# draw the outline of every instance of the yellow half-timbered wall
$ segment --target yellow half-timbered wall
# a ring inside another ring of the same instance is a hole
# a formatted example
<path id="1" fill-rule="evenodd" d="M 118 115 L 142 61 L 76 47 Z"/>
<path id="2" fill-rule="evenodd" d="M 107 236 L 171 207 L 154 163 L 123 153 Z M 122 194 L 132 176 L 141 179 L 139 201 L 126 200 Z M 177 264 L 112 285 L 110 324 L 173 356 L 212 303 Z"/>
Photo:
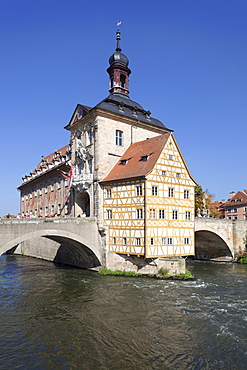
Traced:
<path id="1" fill-rule="evenodd" d="M 144 244 L 144 180 L 131 180 L 129 181 L 125 181 L 113 183 L 103 188 L 104 194 L 104 223 L 108 228 L 109 232 L 108 237 L 109 252 L 113 252 L 126 254 L 145 255 Z"/>
<path id="2" fill-rule="evenodd" d="M 153 169 L 145 178 L 112 182 L 103 186 L 103 194 L 104 224 L 108 230 L 108 244 L 110 252 L 126 254 L 143 255 L 147 258 L 166 256 L 185 256 L 194 254 L 194 189 L 195 183 L 190 174 L 181 153 L 173 136 L 171 135 L 162 151 Z"/>
<path id="3" fill-rule="evenodd" d="M 146 240 L 145 257 L 168 256 L 181 256 L 194 254 L 194 189 L 195 183 L 191 177 L 183 158 L 175 141 L 172 135 L 171 135 L 152 171 L 147 177 L 146 184 Z"/>

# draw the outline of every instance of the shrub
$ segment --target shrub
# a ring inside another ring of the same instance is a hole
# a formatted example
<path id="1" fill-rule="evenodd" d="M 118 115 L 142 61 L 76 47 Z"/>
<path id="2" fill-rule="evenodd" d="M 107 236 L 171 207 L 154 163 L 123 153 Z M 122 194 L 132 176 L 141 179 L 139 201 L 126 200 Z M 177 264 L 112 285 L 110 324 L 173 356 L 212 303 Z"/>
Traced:
<path id="1" fill-rule="evenodd" d="M 238 263 L 247 264 L 247 253 L 243 253 L 245 254 L 238 255 L 237 260 Z"/>

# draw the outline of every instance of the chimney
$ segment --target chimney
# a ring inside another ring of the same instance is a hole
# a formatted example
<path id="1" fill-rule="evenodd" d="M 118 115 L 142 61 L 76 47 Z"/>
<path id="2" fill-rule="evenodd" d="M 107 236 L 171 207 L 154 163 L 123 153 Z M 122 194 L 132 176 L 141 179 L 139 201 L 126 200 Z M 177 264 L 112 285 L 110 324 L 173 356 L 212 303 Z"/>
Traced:
<path id="1" fill-rule="evenodd" d="M 233 190 L 231 193 L 230 191 L 230 199 L 232 199 L 232 197 L 236 194 Z"/>

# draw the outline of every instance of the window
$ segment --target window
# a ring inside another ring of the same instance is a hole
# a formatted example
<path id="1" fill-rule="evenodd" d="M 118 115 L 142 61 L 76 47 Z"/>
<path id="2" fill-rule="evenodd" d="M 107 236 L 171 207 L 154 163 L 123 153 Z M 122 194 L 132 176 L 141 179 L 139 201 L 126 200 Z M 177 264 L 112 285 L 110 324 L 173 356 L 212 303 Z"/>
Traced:
<path id="1" fill-rule="evenodd" d="M 167 243 L 168 245 L 172 245 L 173 241 L 172 243 L 172 238 L 167 238 Z"/>
<path id="2" fill-rule="evenodd" d="M 54 215 L 54 205 L 51 205 L 51 215 Z"/>
<path id="3" fill-rule="evenodd" d="M 238 219 L 238 216 L 234 216 L 233 219 L 236 220 Z"/>
<path id="4" fill-rule="evenodd" d="M 160 209 L 159 212 L 159 218 L 161 219 L 165 219 L 165 210 L 164 209 Z"/>
<path id="5" fill-rule="evenodd" d="M 150 219 L 155 219 L 155 209 L 150 209 Z"/>
<path id="6" fill-rule="evenodd" d="M 230 213 L 231 211 L 231 209 L 227 209 L 227 212 Z"/>
<path id="7" fill-rule="evenodd" d="M 30 196 L 29 196 L 31 200 L 32 198 L 32 188 L 30 191 Z"/>
<path id="8" fill-rule="evenodd" d="M 58 207 L 58 212 L 57 212 L 59 216 L 61 213 L 61 204 L 59 202 Z"/>
<path id="9" fill-rule="evenodd" d="M 136 196 L 142 196 L 142 186 L 136 186 Z"/>
<path id="10" fill-rule="evenodd" d="M 37 197 L 37 186 L 35 186 L 34 192 L 34 196 Z"/>
<path id="11" fill-rule="evenodd" d="M 111 198 L 111 189 L 106 189 L 106 198 L 109 199 Z"/>
<path id="12" fill-rule="evenodd" d="M 93 133 L 92 130 L 88 131 L 88 140 L 90 146 L 92 144 L 93 134 Z"/>
<path id="13" fill-rule="evenodd" d="M 116 145 L 123 146 L 123 132 L 118 130 L 116 130 Z"/>
<path id="14" fill-rule="evenodd" d="M 54 179 L 52 179 L 51 182 L 51 191 L 54 191 Z"/>
<path id="15" fill-rule="evenodd" d="M 190 221 L 191 219 L 191 212 L 190 211 L 186 211 L 185 216 L 186 220 Z"/>
<path id="16" fill-rule="evenodd" d="M 180 178 L 180 173 L 176 173 L 176 178 Z"/>
<path id="17" fill-rule="evenodd" d="M 65 214 L 68 214 L 69 212 L 69 205 L 67 202 L 65 205 Z"/>
<path id="18" fill-rule="evenodd" d="M 39 191 L 39 195 L 42 195 L 42 184 L 40 184 Z"/>
<path id="19" fill-rule="evenodd" d="M 173 160 L 173 156 L 171 155 L 169 155 L 169 160 Z"/>
<path id="20" fill-rule="evenodd" d="M 39 210 L 39 214 L 42 218 L 42 212 L 43 214 L 42 209 L 43 208 L 40 208 Z"/>
<path id="21" fill-rule="evenodd" d="M 107 210 L 107 219 L 112 219 L 112 210 Z"/>
<path id="22" fill-rule="evenodd" d="M 143 210 L 141 209 L 136 209 L 136 218 L 138 219 L 142 219 L 143 217 Z"/>
<path id="23" fill-rule="evenodd" d="M 48 191 L 48 184 L 49 183 L 45 182 L 45 195 Z"/>
<path id="24" fill-rule="evenodd" d="M 231 220 L 231 216 L 228 216 L 228 219 Z"/>
<path id="25" fill-rule="evenodd" d="M 116 238 L 114 236 L 113 240 L 113 244 L 116 244 Z"/>
<path id="26" fill-rule="evenodd" d="M 127 244 L 127 240 L 125 236 L 123 239 L 123 245 L 126 245 Z"/>
<path id="27" fill-rule="evenodd" d="M 88 169 L 90 174 L 94 173 L 93 172 L 92 165 L 92 159 L 89 159 L 88 162 Z"/>
<path id="28" fill-rule="evenodd" d="M 58 177 L 57 185 L 57 189 L 60 189 L 61 187 L 61 176 Z"/>
<path id="29" fill-rule="evenodd" d="M 158 194 L 158 187 L 156 186 L 152 186 L 152 196 L 157 196 Z"/>
<path id="30" fill-rule="evenodd" d="M 189 190 L 184 190 L 184 199 L 189 199 Z"/>
<path id="31" fill-rule="evenodd" d="M 237 213 L 237 208 L 235 208 L 231 211 L 234 213 Z"/>
<path id="32" fill-rule="evenodd" d="M 65 187 L 69 186 L 68 185 L 68 178 L 66 178 L 64 179 Z"/>
<path id="33" fill-rule="evenodd" d="M 151 238 L 150 240 L 150 244 L 153 245 L 154 245 L 154 238 Z"/>
<path id="34" fill-rule="evenodd" d="M 141 157 L 141 161 L 146 162 L 147 161 L 149 156 L 148 155 L 144 155 L 142 156 Z"/>
<path id="35" fill-rule="evenodd" d="M 190 238 L 184 238 L 184 244 L 188 245 L 189 243 L 190 245 Z"/>
<path id="36" fill-rule="evenodd" d="M 126 82 L 126 76 L 122 74 L 120 74 L 120 84 L 122 88 L 123 88 L 127 87 L 125 86 Z"/>
<path id="37" fill-rule="evenodd" d="M 173 220 L 177 220 L 178 218 L 178 211 L 177 210 L 173 210 L 173 217 L 172 215 Z"/>
<path id="38" fill-rule="evenodd" d="M 162 239 L 162 245 L 166 245 L 166 238 L 164 236 Z"/>
<path id="39" fill-rule="evenodd" d="M 45 215 L 47 218 L 48 214 L 48 206 L 46 206 L 45 209 Z"/>
<path id="40" fill-rule="evenodd" d="M 128 160 L 126 159 L 124 159 L 120 161 L 120 164 L 123 166 L 127 164 Z"/>
<path id="41" fill-rule="evenodd" d="M 169 188 L 168 191 L 168 197 L 174 197 L 174 188 Z"/>
<path id="42" fill-rule="evenodd" d="M 141 241 L 140 238 L 136 238 L 136 246 L 140 246 L 141 245 Z"/>
<path id="43" fill-rule="evenodd" d="M 162 176 L 166 176 L 166 171 L 162 171 Z"/>

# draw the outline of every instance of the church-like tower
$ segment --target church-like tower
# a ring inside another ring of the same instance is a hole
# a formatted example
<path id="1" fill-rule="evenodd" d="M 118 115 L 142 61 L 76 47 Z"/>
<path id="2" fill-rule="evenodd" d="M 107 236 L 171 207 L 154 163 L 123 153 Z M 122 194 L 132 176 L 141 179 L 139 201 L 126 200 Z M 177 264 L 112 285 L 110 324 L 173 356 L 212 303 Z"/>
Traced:
<path id="1" fill-rule="evenodd" d="M 109 59 L 109 63 L 110 65 L 107 71 L 109 73 L 110 81 L 110 86 L 109 90 L 110 94 L 116 94 L 114 93 L 121 94 L 128 96 L 129 94 L 129 76 L 132 71 L 128 68 L 129 60 L 125 55 L 121 53 L 122 50 L 120 46 L 120 29 L 117 29 L 116 35 L 117 45 L 116 50 Z"/>

